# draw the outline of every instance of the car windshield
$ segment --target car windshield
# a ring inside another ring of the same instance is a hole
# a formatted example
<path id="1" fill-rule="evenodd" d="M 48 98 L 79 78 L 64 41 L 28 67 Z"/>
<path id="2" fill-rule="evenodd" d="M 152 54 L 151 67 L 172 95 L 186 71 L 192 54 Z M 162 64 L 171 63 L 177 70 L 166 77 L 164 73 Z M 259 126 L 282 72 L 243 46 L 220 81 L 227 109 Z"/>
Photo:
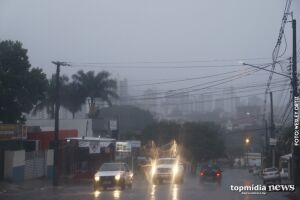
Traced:
<path id="1" fill-rule="evenodd" d="M 124 170 L 124 165 L 120 163 L 105 163 L 100 167 L 100 171 L 117 171 Z"/>
<path id="2" fill-rule="evenodd" d="M 267 168 L 263 171 L 266 172 L 277 171 L 277 168 Z"/>
<path id="3" fill-rule="evenodd" d="M 176 161 L 176 159 L 159 159 L 157 163 L 158 164 L 174 164 Z"/>
<path id="4" fill-rule="evenodd" d="M 201 168 L 204 170 L 221 170 L 219 169 L 221 168 L 216 165 L 205 165 Z"/>

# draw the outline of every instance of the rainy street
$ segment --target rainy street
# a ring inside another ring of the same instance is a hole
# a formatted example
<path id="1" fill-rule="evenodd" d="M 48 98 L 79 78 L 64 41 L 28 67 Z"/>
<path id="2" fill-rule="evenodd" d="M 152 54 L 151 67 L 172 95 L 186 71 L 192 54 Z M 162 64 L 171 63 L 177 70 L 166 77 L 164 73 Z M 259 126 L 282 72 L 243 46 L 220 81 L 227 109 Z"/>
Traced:
<path id="1" fill-rule="evenodd" d="M 237 191 L 230 191 L 230 185 L 234 185 L 239 186 L 255 184 L 262 184 L 261 179 L 258 177 L 248 173 L 246 170 L 240 169 L 224 169 L 223 178 L 221 185 L 211 182 L 207 182 L 200 185 L 198 177 L 187 175 L 183 184 L 181 185 L 172 185 L 165 183 L 158 185 L 151 185 L 141 176 L 135 178 L 132 189 L 126 189 L 123 191 L 113 189 L 96 193 L 93 192 L 92 184 L 87 183 L 73 184 L 61 184 L 61 186 L 56 189 L 49 187 L 42 187 L 29 190 L 12 191 L 0 194 L 0 198 L 4 200 L 25 199 L 23 200 L 54 199 L 69 200 L 112 199 L 138 199 L 161 200 L 167 199 L 176 200 L 184 199 L 197 200 L 215 199 L 234 200 L 242 199 L 249 200 L 260 199 L 280 200 L 289 199 L 289 193 L 269 193 L 265 195 L 255 195 L 257 194 L 245 195 L 241 194 Z"/>

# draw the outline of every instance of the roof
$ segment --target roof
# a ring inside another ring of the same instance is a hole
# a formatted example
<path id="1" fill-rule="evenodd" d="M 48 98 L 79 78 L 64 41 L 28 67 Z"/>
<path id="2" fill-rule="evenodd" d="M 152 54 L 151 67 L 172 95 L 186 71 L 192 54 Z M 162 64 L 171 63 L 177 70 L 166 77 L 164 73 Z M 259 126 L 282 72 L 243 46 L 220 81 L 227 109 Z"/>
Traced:
<path id="1" fill-rule="evenodd" d="M 112 142 L 116 140 L 111 138 L 97 137 L 70 137 L 65 139 L 70 140 L 74 140 L 89 141 L 93 141 L 108 142 Z"/>
<path id="2" fill-rule="evenodd" d="M 281 158 L 279 159 L 288 160 L 291 158 L 292 158 L 292 153 L 288 154 L 285 155 L 279 157 Z"/>

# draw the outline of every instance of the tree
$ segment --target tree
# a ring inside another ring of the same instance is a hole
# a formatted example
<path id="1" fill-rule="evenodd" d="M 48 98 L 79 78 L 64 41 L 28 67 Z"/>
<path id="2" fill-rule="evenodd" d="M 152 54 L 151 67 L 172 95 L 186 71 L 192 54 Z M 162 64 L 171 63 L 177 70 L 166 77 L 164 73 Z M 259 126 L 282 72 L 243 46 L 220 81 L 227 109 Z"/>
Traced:
<path id="1" fill-rule="evenodd" d="M 139 108 L 134 106 L 126 105 L 113 105 L 113 106 L 105 108 L 100 109 L 97 119 L 93 119 L 93 130 L 95 135 L 103 133 L 103 127 L 107 127 L 108 123 L 109 122 L 105 120 L 117 120 L 118 124 L 119 132 L 121 139 L 133 139 L 135 136 L 136 140 L 140 135 L 143 129 L 147 126 L 153 123 L 154 121 L 152 114 L 148 111 Z"/>
<path id="2" fill-rule="evenodd" d="M 142 135 L 142 139 L 144 143 L 150 140 L 154 140 L 157 145 L 160 146 L 169 143 L 174 140 L 178 142 L 182 146 L 182 150 L 181 154 L 187 159 L 192 160 L 197 162 L 202 161 L 207 161 L 213 159 L 219 158 L 224 156 L 224 152 L 225 148 L 224 141 L 220 131 L 220 127 L 213 123 L 205 122 L 188 122 L 182 125 L 178 123 L 170 121 L 161 121 L 148 126 L 144 129 Z"/>
<path id="3" fill-rule="evenodd" d="M 55 111 L 56 93 L 56 76 L 54 73 L 51 78 L 51 79 L 48 80 L 46 86 L 45 97 L 36 104 L 33 110 L 33 114 L 36 114 L 37 112 L 42 110 L 46 108 L 47 113 L 50 115 L 50 119 L 54 119 L 55 115 Z M 66 76 L 61 76 L 59 80 L 60 82 L 60 96 L 63 101 L 64 100 L 65 90 L 68 81 L 68 77 Z M 61 103 L 62 105 L 66 105 L 65 104 L 62 100 Z"/>
<path id="4" fill-rule="evenodd" d="M 115 80 L 109 78 L 110 74 L 109 73 L 105 71 L 99 72 L 99 73 L 95 75 L 94 71 L 89 71 L 85 73 L 81 70 L 72 76 L 75 83 L 79 85 L 81 89 L 84 93 L 84 96 L 88 98 L 89 102 L 89 117 L 91 118 L 95 118 L 97 114 L 96 105 L 95 99 L 98 98 L 107 103 L 112 106 L 112 104 L 111 100 L 114 98 L 118 98 L 118 96 L 116 92 L 117 86 L 117 84 Z"/>
<path id="5" fill-rule="evenodd" d="M 22 43 L 17 41 L 16 42 L 8 40 L 0 42 L 0 120 L 4 123 L 11 123 L 24 122 L 25 118 L 24 113 L 30 112 L 35 104 L 39 101 L 44 99 L 47 83 L 46 76 L 41 69 L 37 68 L 31 68 L 31 64 L 29 62 L 27 54 L 27 50 L 22 47 Z"/>
<path id="6" fill-rule="evenodd" d="M 197 123 L 184 123 L 185 130 L 183 146 L 185 147 L 186 156 L 196 161 L 205 161 L 218 158 L 224 156 L 224 151 L 225 149 L 223 137 L 221 135 L 219 126 L 213 123 L 205 122 L 199 122 Z"/>
<path id="7" fill-rule="evenodd" d="M 143 130 L 142 139 L 144 143 L 151 140 L 154 140 L 157 145 L 163 145 L 172 141 L 173 140 L 177 140 L 178 142 L 178 139 L 180 131 L 180 124 L 177 123 L 172 121 L 162 121 L 160 122 L 156 122 L 148 126 Z"/>
<path id="8" fill-rule="evenodd" d="M 82 105 L 85 103 L 85 98 L 83 94 L 83 92 L 78 84 L 74 82 L 71 83 L 64 86 L 66 87 L 63 88 L 62 101 L 62 106 L 64 107 L 72 113 L 73 120 L 75 117 L 75 113 L 81 110 Z"/>

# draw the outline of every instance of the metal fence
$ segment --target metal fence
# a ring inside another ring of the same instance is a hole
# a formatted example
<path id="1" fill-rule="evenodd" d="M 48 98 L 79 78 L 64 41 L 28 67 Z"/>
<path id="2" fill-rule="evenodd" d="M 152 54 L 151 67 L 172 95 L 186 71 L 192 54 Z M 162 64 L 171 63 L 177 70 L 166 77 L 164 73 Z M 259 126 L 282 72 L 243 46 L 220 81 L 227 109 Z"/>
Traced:
<path id="1" fill-rule="evenodd" d="M 46 176 L 46 158 L 45 153 L 44 151 L 41 151 L 37 152 L 26 152 L 25 157 L 25 171 L 24 178 L 27 179 L 32 179 L 41 177 Z"/>

